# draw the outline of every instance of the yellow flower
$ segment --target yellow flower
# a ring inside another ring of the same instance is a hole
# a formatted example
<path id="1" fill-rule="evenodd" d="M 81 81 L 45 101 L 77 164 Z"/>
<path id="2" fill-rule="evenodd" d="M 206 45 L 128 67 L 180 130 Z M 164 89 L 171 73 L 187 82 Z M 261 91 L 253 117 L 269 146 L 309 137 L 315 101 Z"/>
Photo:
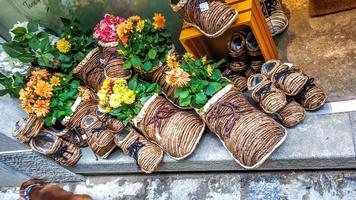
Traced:
<path id="1" fill-rule="evenodd" d="M 133 104 L 135 101 L 136 95 L 134 91 L 130 90 L 129 90 L 125 93 L 124 94 L 123 100 L 125 104 Z"/>
<path id="2" fill-rule="evenodd" d="M 136 29 L 139 33 L 140 32 L 143 30 L 145 23 L 145 21 L 143 20 L 139 20 L 141 21 L 138 21 Z"/>
<path id="3" fill-rule="evenodd" d="M 112 94 L 110 97 L 109 101 L 109 105 L 113 108 L 117 108 L 121 106 L 122 104 L 123 102 L 124 104 L 123 98 L 123 94 L 121 93 L 117 94 Z"/>
<path id="4" fill-rule="evenodd" d="M 164 16 L 159 13 L 155 13 L 153 19 L 154 20 L 153 24 L 155 29 L 158 30 L 163 29 L 165 26 L 166 20 Z"/>
<path id="5" fill-rule="evenodd" d="M 111 112 L 111 107 L 107 105 L 103 106 L 105 105 L 99 105 L 98 107 L 100 111 L 100 112 L 104 113 L 108 113 Z"/>
<path id="6" fill-rule="evenodd" d="M 100 88 L 104 89 L 108 89 L 109 88 L 111 84 L 111 80 L 109 79 L 105 79 L 102 84 L 102 87 Z"/>
<path id="7" fill-rule="evenodd" d="M 191 53 L 187 52 L 183 55 L 183 59 L 185 60 L 189 59 L 193 59 L 193 55 Z"/>
<path id="8" fill-rule="evenodd" d="M 125 55 L 125 52 L 122 50 L 120 49 L 116 51 L 119 53 L 117 54 L 121 55 Z"/>
<path id="9" fill-rule="evenodd" d="M 140 17 L 136 15 L 137 16 L 132 16 L 128 18 L 128 22 L 129 21 L 134 23 L 137 22 L 141 20 L 141 17 Z"/>
<path id="10" fill-rule="evenodd" d="M 127 88 L 127 81 L 124 79 L 117 79 L 116 81 L 115 79 L 115 84 L 113 88 L 114 91 L 115 89 L 116 88 L 120 88 L 126 90 Z"/>
<path id="11" fill-rule="evenodd" d="M 38 81 L 34 88 L 35 89 L 34 92 L 38 95 L 46 98 L 50 98 L 52 95 L 52 86 L 48 83 L 42 80 Z"/>
<path id="12" fill-rule="evenodd" d="M 60 79 L 56 76 L 52 76 L 52 78 L 50 80 L 51 85 L 54 86 L 59 86 L 60 84 Z"/>
<path id="13" fill-rule="evenodd" d="M 168 85 L 175 87 L 183 87 L 187 86 L 190 81 L 190 75 L 182 69 L 180 68 L 176 68 L 171 70 L 167 72 L 166 71 L 166 75 L 165 79 Z"/>
<path id="14" fill-rule="evenodd" d="M 168 53 L 167 60 L 167 64 L 170 69 L 178 68 L 180 67 L 180 63 L 176 60 L 176 55 L 177 57 L 176 53 L 170 53 L 169 55 Z"/>
<path id="15" fill-rule="evenodd" d="M 116 32 L 119 37 L 121 37 L 127 33 L 126 30 L 126 23 L 120 23 L 117 27 L 117 28 Z"/>
<path id="16" fill-rule="evenodd" d="M 206 70 L 208 74 L 209 78 L 213 73 L 213 67 L 212 69 L 211 65 L 208 65 L 207 69 Z"/>
<path id="17" fill-rule="evenodd" d="M 63 38 L 59 40 L 58 41 L 56 45 L 57 48 L 59 52 L 64 53 L 68 53 L 70 51 L 71 47 L 71 43 L 67 40 L 64 38 Z"/>
<path id="18" fill-rule="evenodd" d="M 125 28 L 127 32 L 133 32 L 133 23 L 130 21 L 129 20 L 126 24 Z"/>
<path id="19" fill-rule="evenodd" d="M 49 112 L 50 108 L 50 101 L 49 99 L 45 100 L 38 99 L 35 103 L 33 109 L 33 110 L 37 116 L 38 117 L 42 117 L 46 116 Z"/>
<path id="20" fill-rule="evenodd" d="M 205 56 L 201 58 L 202 64 L 205 65 L 207 60 L 206 56 Z"/>
<path id="21" fill-rule="evenodd" d="M 103 104 L 107 103 L 108 99 L 107 94 L 105 90 L 106 89 L 100 89 L 97 94 L 97 95 L 101 104 L 102 102 Z"/>

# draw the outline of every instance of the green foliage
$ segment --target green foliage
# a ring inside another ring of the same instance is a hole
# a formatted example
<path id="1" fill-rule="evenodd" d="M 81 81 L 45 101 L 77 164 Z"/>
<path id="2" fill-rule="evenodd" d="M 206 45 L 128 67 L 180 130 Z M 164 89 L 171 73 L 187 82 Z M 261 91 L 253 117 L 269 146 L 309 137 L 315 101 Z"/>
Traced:
<path id="1" fill-rule="evenodd" d="M 82 61 L 90 50 L 94 48 L 95 42 L 93 35 L 91 30 L 82 29 L 79 25 L 79 23 L 76 19 L 72 21 L 61 17 L 61 20 L 64 25 L 64 29 L 59 38 L 64 38 L 70 42 L 71 46 L 71 50 L 67 53 L 62 53 L 57 50 L 59 55 L 59 59 L 61 68 L 64 72 L 69 72 Z"/>
<path id="2" fill-rule="evenodd" d="M 75 101 L 79 95 L 78 88 L 80 84 L 80 82 L 74 78 L 72 72 L 67 75 L 65 74 L 57 75 L 60 79 L 60 85 L 53 88 L 53 95 L 51 99 L 50 106 L 50 111 L 48 115 L 46 116 L 45 121 L 46 126 L 50 127 L 51 126 L 55 124 L 57 120 L 62 120 L 65 116 L 69 116 L 73 113 L 72 112 L 71 108 Z"/>
<path id="3" fill-rule="evenodd" d="M 19 73 L 16 73 L 9 77 L 1 77 L 0 80 L 0 84 L 4 86 L 5 88 L 0 90 L 0 96 L 4 96 L 4 95 L 8 94 L 12 97 L 17 98 L 19 97 L 19 93 L 20 89 L 24 87 L 25 83 L 25 77 Z"/>
<path id="4" fill-rule="evenodd" d="M 160 89 L 158 85 L 159 84 L 153 83 L 142 82 L 137 79 L 137 76 L 133 76 L 128 82 L 128 88 L 134 91 L 136 95 L 136 99 L 135 103 L 131 104 L 126 104 L 118 108 L 112 110 L 109 114 L 116 117 L 119 120 L 123 122 L 125 126 L 129 123 L 129 121 L 136 117 L 140 111 L 144 104 L 154 93 L 159 93 Z"/>
<path id="5" fill-rule="evenodd" d="M 229 83 L 226 79 L 223 79 L 222 74 L 218 68 L 218 67 L 224 60 L 217 63 L 210 61 L 206 61 L 205 58 L 195 59 L 189 56 L 184 56 L 181 63 L 181 68 L 190 75 L 190 82 L 186 87 L 182 88 L 175 88 L 174 95 L 175 98 L 178 98 L 180 106 L 184 107 L 188 107 L 201 108 L 207 103 L 209 99 Z"/>
<path id="6" fill-rule="evenodd" d="M 166 29 L 156 30 L 153 25 L 151 20 L 145 18 L 144 23 L 144 29 L 140 32 L 136 30 L 135 25 L 133 31 L 133 32 L 128 35 L 129 38 L 127 47 L 120 40 L 119 43 L 118 48 L 123 53 L 119 57 L 126 60 L 124 64 L 124 68 L 128 69 L 134 67 L 144 71 L 145 72 L 150 72 L 154 68 L 165 62 L 166 56 L 171 47 L 172 41 L 170 32 Z"/>
<path id="7" fill-rule="evenodd" d="M 33 21 L 29 21 L 27 27 L 17 27 L 10 31 L 15 35 L 12 41 L 6 42 L 2 44 L 4 50 L 10 57 L 16 58 L 22 62 L 27 63 L 31 63 L 36 66 L 39 66 L 43 68 L 52 68 L 55 60 L 56 55 L 56 51 L 51 44 L 50 34 L 39 30 L 39 26 L 37 22 Z"/>

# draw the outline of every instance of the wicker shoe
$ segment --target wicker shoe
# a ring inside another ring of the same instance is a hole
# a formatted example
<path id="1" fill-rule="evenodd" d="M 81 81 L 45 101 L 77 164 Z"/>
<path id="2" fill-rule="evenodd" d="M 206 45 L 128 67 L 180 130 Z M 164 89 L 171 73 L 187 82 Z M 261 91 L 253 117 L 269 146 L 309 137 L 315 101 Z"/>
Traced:
<path id="1" fill-rule="evenodd" d="M 238 14 L 236 10 L 227 5 L 224 1 L 220 0 L 206 0 L 202 2 L 201 0 L 171 0 L 171 6 L 173 10 L 182 16 L 184 20 L 201 31 L 204 35 L 208 37 L 213 38 L 217 37 L 221 35 L 234 23 L 237 18 Z"/>
<path id="2" fill-rule="evenodd" d="M 88 145 L 87 141 L 87 137 L 84 131 L 79 127 L 75 127 L 71 129 L 66 128 L 61 131 L 55 131 L 57 136 L 79 147 L 87 147 Z"/>
<path id="3" fill-rule="evenodd" d="M 270 78 L 270 80 L 274 83 L 276 87 L 284 91 L 285 93 L 286 94 L 290 96 L 294 96 L 301 92 L 303 89 L 308 80 L 308 77 L 306 76 L 298 70 L 286 64 L 283 64 L 279 65 L 280 61 L 273 60 L 269 60 L 271 61 L 268 61 L 262 66 L 261 73 L 265 75 Z"/>
<path id="4" fill-rule="evenodd" d="M 63 165 L 72 166 L 76 164 L 80 158 L 81 157 L 81 153 L 79 148 L 75 145 L 66 141 L 61 139 L 60 137 L 56 136 L 56 133 L 50 130 L 46 129 L 43 129 L 38 135 L 31 139 L 30 144 L 32 150 L 48 156 L 52 158 L 58 162 Z"/>
<path id="5" fill-rule="evenodd" d="M 29 115 L 27 119 L 25 119 L 21 120 L 16 123 L 15 129 L 13 133 L 13 136 L 19 140 L 20 142 L 25 143 L 29 142 L 31 138 L 36 137 L 34 136 L 38 135 L 44 124 L 44 122 L 43 118 L 38 118 L 37 116 L 33 115 Z"/>
<path id="6" fill-rule="evenodd" d="M 263 12 L 264 13 L 267 24 L 272 35 L 273 36 L 277 35 L 283 32 L 288 26 L 288 19 L 285 13 L 282 8 L 281 4 L 279 0 L 260 0 L 261 7 Z"/>
<path id="7" fill-rule="evenodd" d="M 81 123 L 81 127 L 85 132 L 87 134 L 89 147 L 93 150 L 94 153 L 102 158 L 107 158 L 114 149 L 115 149 L 116 145 L 114 141 L 115 137 L 114 136 L 115 133 L 113 131 L 106 128 L 104 123 L 99 120 L 99 118 L 94 115 L 87 115 L 82 119 Z"/>
<path id="8" fill-rule="evenodd" d="M 132 128 L 124 129 L 119 133 L 115 134 L 115 142 L 117 146 L 121 148 L 126 155 L 133 157 L 136 161 L 137 166 L 145 173 L 152 173 L 157 167 L 162 160 L 164 154 L 162 149 L 159 146 L 148 141 L 141 135 L 137 131 Z"/>
<path id="9" fill-rule="evenodd" d="M 251 91 L 253 99 L 260 104 L 260 105 L 266 113 L 275 113 L 283 108 L 287 103 L 285 94 L 274 86 L 271 81 L 267 80 L 267 79 L 264 75 L 260 74 L 256 74 L 251 76 L 248 78 L 247 84 L 249 91 Z"/>
<path id="10" fill-rule="evenodd" d="M 308 78 L 307 82 L 300 93 L 296 96 L 295 95 L 295 100 L 299 102 L 306 110 L 310 110 L 311 111 L 316 110 L 322 107 L 326 102 L 328 97 L 326 93 L 318 86 L 314 83 L 314 78 Z"/>
<path id="11" fill-rule="evenodd" d="M 247 33 L 246 42 L 247 46 L 246 44 L 247 51 L 250 56 L 258 56 L 262 55 L 260 48 L 252 32 Z"/>
<path id="12" fill-rule="evenodd" d="M 302 106 L 295 101 L 291 101 L 287 103 L 288 104 L 276 113 L 275 114 L 283 125 L 289 128 L 291 128 L 297 125 L 302 122 L 305 118 L 306 117 L 305 110 Z"/>
<path id="13" fill-rule="evenodd" d="M 247 79 L 245 77 L 233 72 L 232 70 L 228 69 L 227 69 L 223 72 L 223 76 L 233 82 L 233 83 L 236 88 L 242 92 L 246 90 L 247 88 Z"/>
<path id="14" fill-rule="evenodd" d="M 229 55 L 234 58 L 244 56 L 242 55 L 246 55 L 247 51 L 246 44 L 246 33 L 241 31 L 238 31 L 232 35 L 232 37 L 228 43 L 228 45 Z"/>

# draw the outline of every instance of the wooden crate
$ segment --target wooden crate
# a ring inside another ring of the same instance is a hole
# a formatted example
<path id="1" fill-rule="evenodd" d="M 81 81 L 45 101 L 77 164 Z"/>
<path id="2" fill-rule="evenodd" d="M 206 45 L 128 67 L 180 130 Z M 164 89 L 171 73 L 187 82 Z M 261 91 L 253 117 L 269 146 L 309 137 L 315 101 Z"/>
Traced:
<path id="1" fill-rule="evenodd" d="M 199 30 L 185 23 L 183 25 L 180 36 L 180 41 L 187 52 L 189 52 L 196 56 L 207 56 L 212 59 L 218 59 L 223 58 L 228 54 L 227 46 L 228 42 L 231 38 L 232 34 L 238 30 L 246 30 L 251 29 L 255 36 L 265 60 L 274 59 L 278 59 L 278 51 L 267 25 L 260 5 L 259 0 L 226 0 L 226 3 L 238 11 L 238 17 L 235 23 L 222 35 L 216 38 L 208 38 L 202 34 Z"/>

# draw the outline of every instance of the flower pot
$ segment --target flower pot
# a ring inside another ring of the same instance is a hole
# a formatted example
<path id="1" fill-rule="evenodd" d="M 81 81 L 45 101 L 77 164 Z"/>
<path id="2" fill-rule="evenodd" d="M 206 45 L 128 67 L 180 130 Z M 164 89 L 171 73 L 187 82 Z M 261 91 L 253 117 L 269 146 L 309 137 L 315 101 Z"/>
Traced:
<path id="1" fill-rule="evenodd" d="M 132 121 L 135 127 L 139 129 L 148 140 L 153 142 L 162 147 L 164 151 L 168 153 L 173 158 L 177 160 L 183 159 L 190 155 L 194 150 L 205 130 L 205 123 L 192 111 L 183 110 L 176 107 L 163 97 L 159 96 L 155 94 L 146 102 L 139 113 Z"/>

